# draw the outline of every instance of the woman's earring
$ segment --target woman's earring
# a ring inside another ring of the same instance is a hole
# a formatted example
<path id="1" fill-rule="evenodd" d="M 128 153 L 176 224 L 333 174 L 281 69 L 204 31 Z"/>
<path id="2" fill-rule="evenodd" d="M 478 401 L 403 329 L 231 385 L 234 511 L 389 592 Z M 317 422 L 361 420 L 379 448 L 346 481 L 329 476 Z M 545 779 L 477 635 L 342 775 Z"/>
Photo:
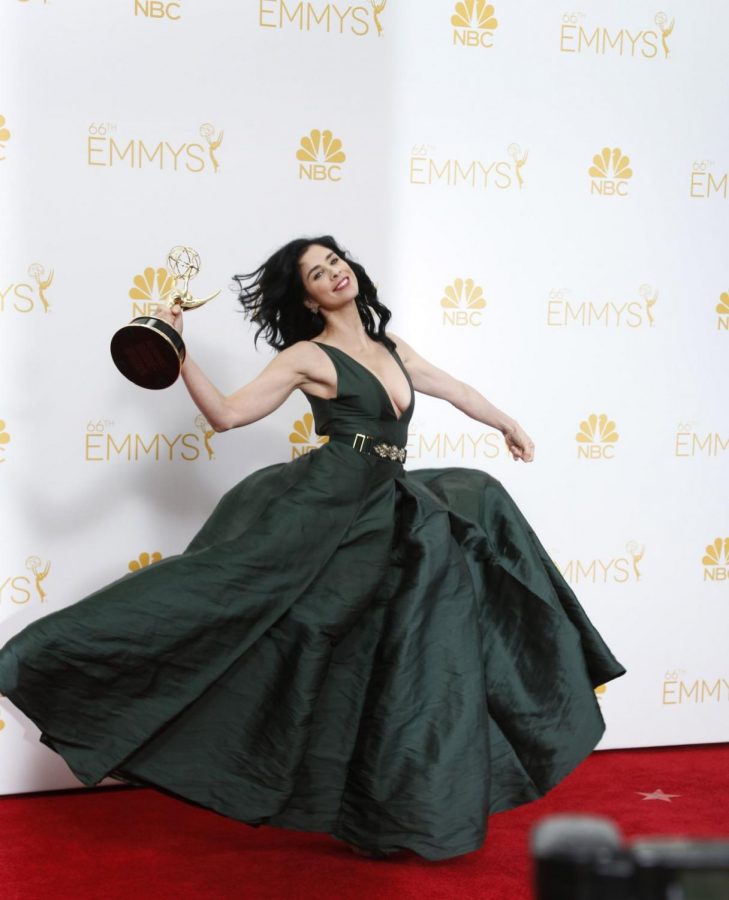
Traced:
<path id="1" fill-rule="evenodd" d="M 317 305 L 311 305 L 309 308 L 313 315 L 316 315 L 319 311 L 319 306 Z"/>

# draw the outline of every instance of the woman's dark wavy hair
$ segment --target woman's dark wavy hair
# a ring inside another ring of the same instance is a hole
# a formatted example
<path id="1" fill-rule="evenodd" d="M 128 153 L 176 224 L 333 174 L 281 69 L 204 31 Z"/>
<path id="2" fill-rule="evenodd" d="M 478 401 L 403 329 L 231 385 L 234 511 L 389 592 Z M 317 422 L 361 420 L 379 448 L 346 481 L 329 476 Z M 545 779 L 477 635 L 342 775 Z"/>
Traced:
<path id="1" fill-rule="evenodd" d="M 350 266 L 356 275 L 359 291 L 355 300 L 361 320 L 369 336 L 394 350 L 396 344 L 386 335 L 385 327 L 392 313 L 379 301 L 376 288 L 363 267 L 351 259 L 346 250 L 340 247 L 331 235 L 313 238 L 300 238 L 291 241 L 272 254 L 260 267 L 251 273 L 232 276 L 240 288 L 238 298 L 248 317 L 258 326 L 254 340 L 255 344 L 261 334 L 269 345 L 279 351 L 299 341 L 312 339 L 322 331 L 325 323 L 323 317 L 304 306 L 306 293 L 299 269 L 299 259 L 311 245 L 320 245 L 334 252 Z"/>

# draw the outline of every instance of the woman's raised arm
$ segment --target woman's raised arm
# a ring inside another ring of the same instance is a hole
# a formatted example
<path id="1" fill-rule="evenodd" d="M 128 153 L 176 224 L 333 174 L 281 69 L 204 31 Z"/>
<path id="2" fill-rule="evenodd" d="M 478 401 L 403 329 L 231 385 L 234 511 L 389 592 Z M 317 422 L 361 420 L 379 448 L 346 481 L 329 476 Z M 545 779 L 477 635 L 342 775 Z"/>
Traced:
<path id="1" fill-rule="evenodd" d="M 224 395 L 210 380 L 194 360 L 187 356 L 181 370 L 182 378 L 193 401 L 216 432 L 222 432 L 260 420 L 280 407 L 296 388 L 319 380 L 317 364 L 321 365 L 320 352 L 307 342 L 301 342 L 282 351 L 250 382 L 229 395 Z M 155 311 L 154 315 L 167 321 L 182 333 L 182 312 L 178 306 L 171 310 L 162 307 Z"/>

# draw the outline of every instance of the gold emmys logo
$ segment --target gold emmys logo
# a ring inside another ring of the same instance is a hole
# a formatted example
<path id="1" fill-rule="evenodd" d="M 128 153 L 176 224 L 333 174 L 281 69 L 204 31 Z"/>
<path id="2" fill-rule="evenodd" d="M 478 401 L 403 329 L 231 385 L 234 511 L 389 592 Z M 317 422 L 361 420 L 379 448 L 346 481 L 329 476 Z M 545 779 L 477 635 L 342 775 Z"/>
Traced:
<path id="1" fill-rule="evenodd" d="M 31 575 L 21 575 L 15 574 L 7 576 L 3 581 L 0 575 L 0 602 L 4 601 L 18 605 L 26 604 L 35 598 L 42 603 L 46 601 L 47 594 L 42 585 L 43 581 L 47 578 L 51 567 L 50 561 L 43 562 L 39 556 L 32 555 L 25 560 L 25 567 Z"/>
<path id="2" fill-rule="evenodd" d="M 604 147 L 601 152 L 593 157 L 593 165 L 587 170 L 591 178 L 590 193 L 606 196 L 627 196 L 628 181 L 633 175 L 629 158 L 623 154 L 619 147 L 612 148 Z"/>
<path id="3" fill-rule="evenodd" d="M 547 327 L 566 327 L 574 325 L 585 328 L 590 327 L 638 328 L 646 325 L 651 328 L 655 325 L 654 308 L 658 299 L 658 291 L 648 284 L 642 284 L 637 292 L 640 299 L 601 302 L 592 300 L 572 301 L 568 290 L 563 288 L 554 289 L 549 292 L 547 304 Z"/>
<path id="4" fill-rule="evenodd" d="M 118 433 L 113 431 L 115 423 L 107 419 L 91 420 L 87 423 L 84 444 L 84 461 L 89 462 L 114 462 L 122 460 L 129 462 L 138 462 L 149 459 L 158 462 L 171 462 L 175 461 L 194 462 L 202 457 L 202 448 L 206 450 L 209 461 L 215 458 L 210 441 L 215 432 L 210 427 L 202 415 L 198 415 L 194 421 L 202 435 L 191 432 L 181 432 L 174 435 L 168 435 L 160 432 L 145 436 L 135 432 Z"/>
<path id="5" fill-rule="evenodd" d="M 313 450 L 318 449 L 329 441 L 329 436 L 317 436 L 314 430 L 314 418 L 312 412 L 306 412 L 300 420 L 295 420 L 292 431 L 289 436 L 289 440 L 292 446 L 291 451 L 291 456 L 292 460 L 305 455 Z"/>
<path id="6" fill-rule="evenodd" d="M 577 451 L 578 458 L 591 459 L 612 459 L 614 455 L 614 445 L 619 438 L 614 421 L 610 420 L 606 414 L 602 413 L 600 415 L 594 414 L 589 415 L 587 419 L 580 422 L 579 430 L 575 437 L 578 444 Z"/>
<path id="7" fill-rule="evenodd" d="M 346 161 L 346 155 L 342 149 L 342 141 L 334 137 L 332 131 L 313 129 L 309 134 L 302 137 L 296 155 L 299 165 L 299 180 L 306 179 L 316 181 L 330 181 L 337 182 L 341 180 L 341 164 Z"/>
<path id="8" fill-rule="evenodd" d="M 211 168 L 215 174 L 220 169 L 216 153 L 223 140 L 223 130 L 216 135 L 214 126 L 209 123 L 202 124 L 198 130 L 206 144 L 197 141 L 174 144 L 166 140 L 160 140 L 153 145 L 140 138 L 131 138 L 126 141 L 116 139 L 117 125 L 108 121 L 89 125 L 87 140 L 87 165 L 110 168 L 123 166 L 135 170 L 155 168 L 161 171 L 188 172 L 197 174 Z"/>
<path id="9" fill-rule="evenodd" d="M 702 562 L 704 569 L 704 581 L 724 581 L 729 580 L 729 537 L 722 538 L 718 536 L 712 543 L 706 546 Z"/>
<path id="10" fill-rule="evenodd" d="M 412 429 L 408 434 L 408 441 L 406 446 L 408 460 L 427 458 L 458 460 L 478 460 L 485 459 L 492 460 L 505 454 L 505 445 L 501 433 L 493 430 L 473 434 L 464 432 L 454 433 L 443 431 L 427 433 Z"/>
<path id="11" fill-rule="evenodd" d="M 167 300 L 175 285 L 175 278 L 163 267 L 158 267 L 155 271 L 154 267 L 146 267 L 142 274 L 137 274 L 133 279 L 133 286 L 129 291 L 129 297 L 133 301 L 132 310 L 133 316 L 146 316 L 151 314 L 155 306 Z"/>
<path id="12" fill-rule="evenodd" d="M 136 572 L 148 567 L 153 564 L 162 560 L 163 556 L 158 550 L 151 553 L 144 551 L 134 560 L 129 561 L 128 568 L 130 572 Z"/>
<path id="13" fill-rule="evenodd" d="M 703 678 L 698 678 L 686 681 L 684 670 L 670 670 L 665 673 L 662 688 L 662 705 L 680 705 L 685 703 L 702 704 L 708 702 L 714 702 L 729 701 L 729 678 L 718 678 L 711 680 Z"/>
<path id="14" fill-rule="evenodd" d="M 594 584 L 604 584 L 609 583 L 622 584 L 631 581 L 640 581 L 641 573 L 639 565 L 645 554 L 645 545 L 641 545 L 636 541 L 630 541 L 624 546 L 629 555 L 587 559 L 577 558 L 557 562 L 556 553 L 551 555 L 555 564 L 565 579 L 572 585 L 578 585 L 586 582 Z"/>
<path id="15" fill-rule="evenodd" d="M 6 424 L 4 420 L 0 420 L 0 464 L 5 461 L 4 457 L 5 447 L 10 441 L 11 437 L 6 428 Z"/>
<path id="16" fill-rule="evenodd" d="M 27 272 L 35 284 L 25 281 L 11 282 L 4 291 L 0 290 L 0 314 L 10 310 L 20 313 L 30 313 L 40 308 L 47 314 L 50 310 L 50 303 L 46 292 L 53 280 L 54 274 L 52 268 L 47 274 L 45 268 L 42 264 L 35 262 L 28 267 Z"/>
<path id="17" fill-rule="evenodd" d="M 498 26 L 498 22 L 494 15 L 495 10 L 493 5 L 483 0 L 467 0 L 455 3 L 455 10 L 450 21 L 453 28 L 453 44 L 472 47 L 479 47 L 489 48 L 493 46 L 493 33 Z"/>
<path id="18" fill-rule="evenodd" d="M 11 136 L 11 132 L 6 126 L 6 120 L 4 115 L 0 115 L 0 161 L 1 161 L 6 159 L 5 152 L 5 145 Z"/>
<path id="19" fill-rule="evenodd" d="M 713 195 L 718 196 L 725 200 L 727 199 L 729 183 L 729 172 L 725 172 L 721 175 L 715 175 L 711 170 L 714 165 L 714 160 L 698 160 L 693 163 L 690 185 L 690 197 L 696 199 L 708 199 Z"/>
<path id="20" fill-rule="evenodd" d="M 679 423 L 676 433 L 674 447 L 674 456 L 681 458 L 690 458 L 700 456 L 717 457 L 729 448 L 729 433 L 725 438 L 718 432 L 698 432 L 692 422 Z"/>
<path id="21" fill-rule="evenodd" d="M 491 187 L 503 190 L 514 187 L 521 190 L 524 185 L 522 169 L 528 159 L 528 151 L 522 150 L 519 144 L 513 143 L 506 149 L 510 160 L 476 160 L 462 161 L 456 158 L 438 159 L 434 157 L 434 146 L 427 144 L 414 145 L 411 151 L 409 173 L 409 183 L 416 185 L 428 185 L 442 183 L 450 187 L 465 185 L 475 188 L 486 189 Z"/>
<path id="22" fill-rule="evenodd" d="M 194 423 L 203 435 L 203 441 L 206 452 L 208 456 L 208 460 L 211 461 L 215 458 L 215 452 L 210 442 L 216 433 L 203 414 L 199 414 L 194 418 Z"/>
<path id="23" fill-rule="evenodd" d="M 141 16 L 152 19 L 165 19 L 173 21 L 178 21 L 181 17 L 181 2 L 176 2 L 176 0 L 170 0 L 170 2 L 163 2 L 163 0 L 134 0 L 134 16 Z"/>
<path id="24" fill-rule="evenodd" d="M 607 689 L 607 684 L 603 684 L 594 688 L 594 692 L 598 700 L 601 700 L 605 694 Z"/>
<path id="25" fill-rule="evenodd" d="M 374 24 L 378 37 L 383 35 L 383 27 L 380 17 L 386 6 L 387 0 L 369 0 L 369 6 L 362 4 L 347 7 L 343 11 L 334 3 L 296 2 L 292 0 L 287 4 L 286 0 L 259 0 L 259 27 L 277 29 L 292 28 L 302 32 L 320 31 L 325 33 L 342 35 L 346 33 L 359 37 L 363 37 L 370 33 Z"/>
<path id="26" fill-rule="evenodd" d="M 583 21 L 587 16 L 581 12 L 564 13 L 560 33 L 560 52 L 576 54 L 593 53 L 597 56 L 603 56 L 609 54 L 621 57 L 652 59 L 660 58 L 661 49 L 665 60 L 670 57 L 669 39 L 675 26 L 675 18 L 671 18 L 670 22 L 667 14 L 661 11 L 655 14 L 654 23 L 658 28 L 639 29 L 635 31 L 628 27 L 613 29 L 604 26 L 586 27 Z"/>
<path id="27" fill-rule="evenodd" d="M 715 312 L 717 313 L 717 330 L 729 330 L 729 292 L 722 292 L 719 297 L 719 301 L 715 308 Z"/>
<path id="28" fill-rule="evenodd" d="M 482 311 L 486 306 L 486 301 L 483 296 L 483 289 L 470 278 L 464 279 L 456 278 L 453 283 L 444 289 L 444 295 L 439 302 L 443 310 L 442 319 L 444 325 L 470 325 L 477 326 L 481 324 Z"/>

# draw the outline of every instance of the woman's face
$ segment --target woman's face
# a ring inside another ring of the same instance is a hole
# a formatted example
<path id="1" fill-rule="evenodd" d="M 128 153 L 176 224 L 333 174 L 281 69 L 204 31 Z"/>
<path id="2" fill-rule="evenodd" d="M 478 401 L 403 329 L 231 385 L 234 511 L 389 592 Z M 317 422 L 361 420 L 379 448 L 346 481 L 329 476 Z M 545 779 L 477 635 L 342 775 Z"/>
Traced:
<path id="1" fill-rule="evenodd" d="M 306 296 L 304 301 L 307 308 L 320 307 L 324 310 L 340 309 L 344 304 L 353 300 L 358 294 L 358 283 L 352 268 L 334 251 L 321 245 L 313 244 L 305 250 L 299 260 L 299 269 Z"/>

